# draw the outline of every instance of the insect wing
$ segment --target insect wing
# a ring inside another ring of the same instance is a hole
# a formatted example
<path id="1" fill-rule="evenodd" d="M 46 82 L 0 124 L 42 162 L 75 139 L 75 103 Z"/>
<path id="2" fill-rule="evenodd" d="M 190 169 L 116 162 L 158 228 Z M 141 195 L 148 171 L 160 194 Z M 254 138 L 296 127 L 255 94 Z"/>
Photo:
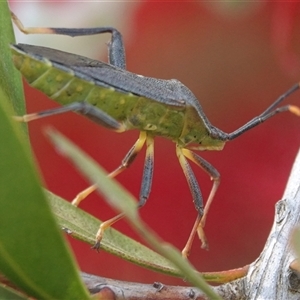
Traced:
<path id="1" fill-rule="evenodd" d="M 23 44 L 20 44 L 12 46 L 13 49 L 26 56 L 26 55 L 40 61 L 50 61 L 54 67 L 59 69 L 68 73 L 74 73 L 76 77 L 80 78 L 87 81 L 91 81 L 100 86 L 108 88 L 112 88 L 120 92 L 128 94 L 130 93 L 139 96 L 145 97 L 171 106 L 184 107 L 186 102 L 179 97 L 178 93 L 173 89 L 174 83 L 170 80 L 164 80 L 141 76 L 116 67 L 103 62 L 87 58 L 82 56 L 44 47 Z"/>

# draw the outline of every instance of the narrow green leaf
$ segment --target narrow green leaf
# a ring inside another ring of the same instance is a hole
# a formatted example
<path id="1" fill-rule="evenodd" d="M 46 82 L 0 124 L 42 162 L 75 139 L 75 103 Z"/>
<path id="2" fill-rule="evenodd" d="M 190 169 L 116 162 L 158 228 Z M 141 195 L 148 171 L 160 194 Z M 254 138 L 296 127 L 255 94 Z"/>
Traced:
<path id="1" fill-rule="evenodd" d="M 140 266 L 159 272 L 178 277 L 183 277 L 182 273 L 169 261 L 157 253 L 147 247 L 124 235 L 112 228 L 107 229 L 101 242 L 101 249 Z M 49 202 L 59 224 L 73 237 L 83 241 L 94 246 L 96 233 L 101 223 L 99 220 L 78 208 L 75 207 L 68 202 L 49 192 L 47 192 Z"/>
<path id="2" fill-rule="evenodd" d="M 57 226 L 40 186 L 26 142 L 18 124 L 12 120 L 11 100 L 13 100 L 14 108 L 19 111 L 23 110 L 22 98 L 19 94 L 20 88 L 20 81 L 14 77 L 13 66 L 10 57 L 8 43 L 12 41 L 12 33 L 9 9 L 6 2 L 1 1 L 0 6 L 0 41 L 1 45 L 0 58 L 0 134 L 1 138 L 0 149 L 0 272 L 29 295 L 39 299 L 89 299 L 88 293 L 81 282 L 74 261 L 71 257 L 66 244 Z"/>
<path id="3" fill-rule="evenodd" d="M 60 152 L 62 154 L 72 161 L 73 164 L 88 178 L 91 183 L 95 183 L 98 185 L 99 191 L 104 197 L 106 201 L 118 211 L 123 212 L 132 226 L 140 235 L 144 239 L 159 253 L 165 257 L 180 270 L 185 279 L 204 292 L 212 299 L 221 299 L 209 286 L 187 260 L 182 257 L 180 252 L 172 246 L 161 240 L 139 217 L 136 204 L 137 202 L 127 191 L 122 188 L 120 184 L 113 179 L 108 178 L 106 172 L 92 159 L 82 152 L 79 148 L 57 132 L 53 130 L 48 130 L 48 133 L 52 141 Z"/>

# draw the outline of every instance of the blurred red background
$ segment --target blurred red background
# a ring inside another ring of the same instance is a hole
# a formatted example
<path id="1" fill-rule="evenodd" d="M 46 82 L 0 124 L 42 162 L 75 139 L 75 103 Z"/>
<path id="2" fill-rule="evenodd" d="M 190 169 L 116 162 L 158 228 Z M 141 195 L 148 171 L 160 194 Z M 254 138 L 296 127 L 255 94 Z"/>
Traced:
<path id="1" fill-rule="evenodd" d="M 300 79 L 299 60 L 300 56 L 299 21 L 299 5 L 295 3 L 264 3 L 258 2 L 234 3 L 158 2 L 144 1 L 135 3 L 109 3 L 39 2 L 33 3 L 11 2 L 11 6 L 26 26 L 72 27 L 114 25 L 124 34 L 128 70 L 142 75 L 167 79 L 176 78 L 190 88 L 199 100 L 212 124 L 226 132 L 231 132 L 264 110 L 280 95 Z M 201 250 L 199 241 L 195 239 L 190 260 L 199 271 L 212 271 L 236 268 L 253 262 L 260 254 L 272 225 L 275 204 L 281 197 L 300 143 L 299 127 L 300 119 L 290 114 L 286 113 L 279 115 L 228 144 L 222 152 L 199 153 L 215 166 L 221 174 L 221 183 L 206 224 L 206 232 L 210 245 L 210 251 Z M 87 182 L 66 160 L 58 155 L 43 134 L 43 128 L 52 125 L 76 143 L 109 171 L 115 169 L 138 136 L 138 132 L 113 133 L 73 113 L 32 122 L 29 126 L 32 144 L 45 184 L 49 190 L 70 200 L 80 191 L 87 187 Z M 188 187 L 175 154 L 175 145 L 167 140 L 157 137 L 155 147 L 155 165 L 152 191 L 147 204 L 141 211 L 142 218 L 164 239 L 180 249 L 184 246 L 193 224 L 196 214 Z M 81 269 L 86 272 L 118 279 L 151 283 L 155 281 L 172 284 L 186 284 L 182 281 L 143 269 L 104 252 L 97 253 L 84 243 L 68 238 Z M 116 178 L 132 193 L 138 197 L 143 166 L 144 150 L 132 166 Z M 95 192 L 80 207 L 103 220 L 116 215 Z M 25 85 L 28 112 L 35 112 L 54 107 L 56 103 Z M 193 167 L 205 198 L 210 191 L 211 182 L 203 170 Z M 97 36 L 92 38 L 96 43 L 92 46 L 81 38 L 81 46 L 98 54 L 97 59 L 106 60 L 106 53 L 96 46 L 103 46 Z M 63 36 L 53 47 L 69 46 L 78 52 L 82 51 L 72 44 L 73 40 Z M 124 220 L 114 226 L 122 232 L 140 240 L 132 231 Z M 299 91 L 285 102 L 299 104 Z M 67 24 L 61 24 L 64 18 L 69 8 Z M 45 18 L 50 18 L 51 23 L 46 23 Z M 46 45 L 38 40 L 39 45 Z"/>

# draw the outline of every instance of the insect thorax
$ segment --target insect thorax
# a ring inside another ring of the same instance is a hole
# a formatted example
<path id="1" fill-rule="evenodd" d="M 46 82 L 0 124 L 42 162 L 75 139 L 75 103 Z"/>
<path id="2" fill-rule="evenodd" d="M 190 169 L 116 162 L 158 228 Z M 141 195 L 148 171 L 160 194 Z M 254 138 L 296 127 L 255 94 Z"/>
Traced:
<path id="1" fill-rule="evenodd" d="M 191 149 L 198 150 L 222 150 L 224 146 L 225 141 L 217 135 L 212 135 L 211 129 L 208 125 L 204 123 L 202 119 L 197 112 L 193 107 L 190 106 L 186 108 L 185 119 L 184 125 L 180 136 L 176 142 L 179 146 Z"/>

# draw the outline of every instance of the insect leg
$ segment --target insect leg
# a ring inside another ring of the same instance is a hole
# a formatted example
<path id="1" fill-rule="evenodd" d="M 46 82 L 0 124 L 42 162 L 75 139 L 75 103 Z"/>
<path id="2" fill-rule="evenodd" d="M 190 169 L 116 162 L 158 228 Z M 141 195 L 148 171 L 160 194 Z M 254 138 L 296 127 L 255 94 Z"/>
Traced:
<path id="1" fill-rule="evenodd" d="M 91 119 L 95 121 L 99 124 L 109 129 L 121 132 L 124 131 L 123 125 L 103 111 L 95 107 L 88 103 L 84 102 L 76 102 L 70 104 L 52 109 L 47 110 L 22 116 L 14 116 L 15 120 L 23 122 L 28 122 L 45 117 L 54 115 L 64 113 L 71 111 L 78 112 L 89 117 Z"/>
<path id="2" fill-rule="evenodd" d="M 208 244 L 203 230 L 208 212 L 211 204 L 216 192 L 220 182 L 220 176 L 218 172 L 212 165 L 195 153 L 188 149 L 177 147 L 176 150 L 178 158 L 185 175 L 191 191 L 195 207 L 198 212 L 198 215 L 191 232 L 188 240 L 182 252 L 183 256 L 186 257 L 189 255 L 193 240 L 196 232 L 197 232 L 200 239 L 202 243 L 202 248 L 208 249 Z M 203 201 L 201 192 L 198 183 L 192 170 L 186 159 L 187 158 L 192 161 L 200 167 L 207 173 L 210 175 L 213 181 L 213 185 L 206 204 L 203 210 Z"/>
<path id="3" fill-rule="evenodd" d="M 110 42 L 108 44 L 108 60 L 110 64 L 120 68 L 125 69 L 126 67 L 125 55 L 125 51 L 122 36 L 120 32 L 116 29 L 112 27 L 105 27 L 83 28 L 49 28 L 31 27 L 27 28 L 23 26 L 23 25 L 16 15 L 11 11 L 11 17 L 14 23 L 18 28 L 22 32 L 26 34 L 56 34 L 65 35 L 73 37 L 80 36 L 92 35 L 106 33 L 110 33 L 112 37 Z"/>
<path id="4" fill-rule="evenodd" d="M 300 108 L 296 106 L 290 105 L 283 106 L 278 108 L 276 108 L 283 100 L 300 88 L 300 83 L 297 83 L 270 105 L 263 113 L 256 117 L 251 120 L 233 132 L 228 134 L 227 137 L 228 140 L 231 140 L 239 136 L 245 132 L 258 125 L 277 114 L 285 111 L 289 111 L 297 115 L 298 116 L 300 116 Z"/>
<path id="5" fill-rule="evenodd" d="M 108 177 L 113 178 L 115 177 L 130 166 L 143 146 L 146 140 L 146 133 L 142 131 L 141 131 L 138 139 L 132 147 L 128 152 L 122 161 L 120 165 L 115 170 L 108 174 Z M 97 189 L 97 185 L 92 185 L 78 194 L 77 195 L 72 202 L 73 206 L 78 206 L 81 201 L 83 200 L 90 194 Z"/>
<path id="6" fill-rule="evenodd" d="M 146 146 L 147 146 L 146 150 L 146 154 L 144 167 L 142 180 L 141 189 L 139 197 L 139 208 L 145 205 L 146 202 L 149 196 L 151 189 L 153 173 L 154 161 L 154 141 L 153 137 L 148 135 L 146 141 Z"/>
<path id="7" fill-rule="evenodd" d="M 141 132 L 140 137 L 142 136 L 140 143 L 143 143 L 140 146 L 141 149 L 146 139 L 147 146 L 145 162 L 142 181 L 141 190 L 138 205 L 139 208 L 146 204 L 151 189 L 153 169 L 154 157 L 154 142 L 153 137 L 149 136 L 144 132 Z M 105 230 L 110 227 L 116 222 L 122 218 L 123 218 L 124 214 L 122 213 L 102 223 L 101 224 L 98 231 L 96 235 L 96 242 L 93 248 L 97 250 L 100 248 L 100 243 L 102 239 Z"/>
<path id="8" fill-rule="evenodd" d="M 198 213 L 197 221 L 196 222 L 191 232 L 188 240 L 182 252 L 182 256 L 186 257 L 188 256 L 191 248 L 198 225 L 203 215 L 203 201 L 202 194 L 194 174 L 182 151 L 182 148 L 181 148 L 177 146 L 176 149 L 176 153 L 182 168 L 190 189 L 195 207 Z M 206 239 L 203 235 L 202 242 L 205 246 L 206 243 Z"/>

